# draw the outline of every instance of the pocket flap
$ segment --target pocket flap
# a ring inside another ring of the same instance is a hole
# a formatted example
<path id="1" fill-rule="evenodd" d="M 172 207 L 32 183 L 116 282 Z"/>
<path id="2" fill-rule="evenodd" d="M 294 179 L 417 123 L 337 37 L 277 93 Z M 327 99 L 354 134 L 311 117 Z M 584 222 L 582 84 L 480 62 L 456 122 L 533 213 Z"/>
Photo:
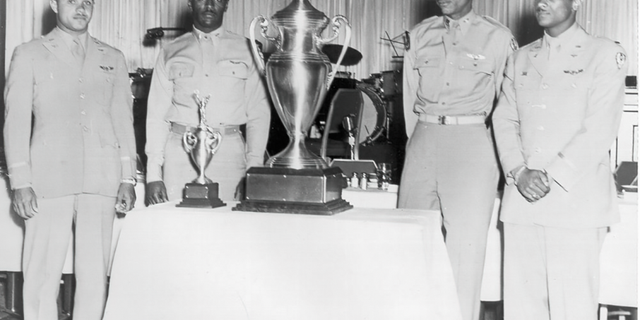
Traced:
<path id="1" fill-rule="evenodd" d="M 248 68 L 246 64 L 241 61 L 227 60 L 222 61 L 218 62 L 219 75 L 233 77 L 242 79 L 246 79 L 248 75 Z"/>
<path id="2" fill-rule="evenodd" d="M 195 67 L 194 65 L 182 63 L 175 63 L 170 66 L 169 71 L 169 79 L 174 79 L 186 77 L 192 77 L 194 73 Z"/>
<path id="3" fill-rule="evenodd" d="M 419 57 L 416 62 L 415 68 L 417 69 L 421 68 L 430 67 L 439 67 L 443 59 L 442 57 Z"/>

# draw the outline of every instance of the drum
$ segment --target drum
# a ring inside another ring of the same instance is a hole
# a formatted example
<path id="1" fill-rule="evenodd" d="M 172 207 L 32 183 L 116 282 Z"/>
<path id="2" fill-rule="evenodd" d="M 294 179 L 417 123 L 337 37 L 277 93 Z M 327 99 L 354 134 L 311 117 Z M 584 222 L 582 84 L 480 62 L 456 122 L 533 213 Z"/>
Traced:
<path id="1" fill-rule="evenodd" d="M 320 132 L 324 131 L 331 103 L 337 104 L 333 108 L 338 108 L 335 115 L 341 122 L 341 115 L 348 111 L 352 103 L 347 96 L 334 99 L 339 89 L 355 89 L 360 92 L 363 103 L 361 118 L 359 122 L 358 128 L 360 128 L 359 143 L 364 145 L 368 145 L 379 139 L 387 125 L 387 116 L 385 104 L 376 87 L 370 84 L 356 81 L 352 79 L 342 79 L 336 78 L 331 88 L 328 93 L 322 108 L 316 117 L 314 124 Z M 344 129 L 339 129 L 340 125 L 335 128 L 333 124 L 330 139 L 346 140 Z M 336 82 L 336 80 L 351 80 L 348 82 Z"/>
<path id="2" fill-rule="evenodd" d="M 382 96 L 388 98 L 393 96 L 396 94 L 401 92 L 402 75 L 402 71 L 398 70 L 393 71 L 385 71 L 381 72 L 381 81 L 380 79 L 381 85 L 381 92 Z"/>
<path id="3" fill-rule="evenodd" d="M 358 83 L 355 87 L 363 93 L 363 108 L 359 126 L 360 130 L 359 141 L 360 144 L 368 145 L 380 138 L 386 126 L 387 116 L 385 104 L 374 86 L 366 83 Z"/>
<path id="4" fill-rule="evenodd" d="M 362 79 L 362 82 L 366 84 L 371 85 L 374 90 L 377 94 L 382 94 L 383 90 L 382 85 L 383 81 L 381 73 L 373 73 L 368 77 L 370 78 Z"/>

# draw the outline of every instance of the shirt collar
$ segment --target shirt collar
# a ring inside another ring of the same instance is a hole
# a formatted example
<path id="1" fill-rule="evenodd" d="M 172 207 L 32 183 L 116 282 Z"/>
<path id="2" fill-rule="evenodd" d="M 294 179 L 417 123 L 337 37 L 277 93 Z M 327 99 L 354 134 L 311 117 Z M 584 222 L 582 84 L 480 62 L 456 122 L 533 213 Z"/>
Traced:
<path id="1" fill-rule="evenodd" d="M 56 27 L 56 30 L 65 44 L 70 48 L 72 48 L 74 39 L 78 39 L 86 52 L 87 49 L 87 44 L 89 36 L 89 32 L 85 32 L 76 37 L 76 36 L 70 34 L 66 32 L 58 27 Z"/>
<path id="2" fill-rule="evenodd" d="M 462 34 L 465 35 L 470 28 L 472 23 L 478 15 L 472 10 L 469 13 L 458 20 L 454 20 L 446 16 L 444 16 L 443 15 L 445 28 L 448 30 L 450 26 L 453 21 L 457 21 L 459 23 Z"/>
<path id="3" fill-rule="evenodd" d="M 555 37 L 550 36 L 545 30 L 543 38 L 543 44 L 545 48 L 549 49 L 549 48 L 558 46 L 562 49 L 562 44 L 568 43 L 573 37 L 579 29 L 577 22 L 576 22 L 561 34 Z"/>
<path id="4" fill-rule="evenodd" d="M 194 26 L 193 25 L 193 30 L 196 36 L 199 40 L 205 39 L 211 39 L 218 38 L 224 33 L 224 29 L 222 26 L 208 33 L 206 33 L 198 29 Z"/>

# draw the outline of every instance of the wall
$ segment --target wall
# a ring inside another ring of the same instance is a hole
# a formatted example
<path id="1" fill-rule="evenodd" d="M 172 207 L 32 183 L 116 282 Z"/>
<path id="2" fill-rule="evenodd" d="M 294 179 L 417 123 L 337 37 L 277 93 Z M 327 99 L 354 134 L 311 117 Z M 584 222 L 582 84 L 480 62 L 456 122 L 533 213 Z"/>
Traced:
<path id="1" fill-rule="evenodd" d="M 398 69 L 401 65 L 391 57 L 396 54 L 389 42 L 381 39 L 388 33 L 391 38 L 398 36 L 426 17 L 439 12 L 433 0 L 310 0 L 315 7 L 330 17 L 339 14 L 345 15 L 350 21 L 353 28 L 353 39 L 350 45 L 363 54 L 363 59 L 358 65 L 351 67 L 341 67 L 341 71 L 353 72 L 357 79 L 368 77 L 370 73 Z M 96 0 L 96 9 L 90 32 L 98 38 L 121 49 L 125 53 L 131 71 L 141 68 L 152 68 L 160 45 L 179 33 L 168 31 L 166 37 L 156 43 L 144 42 L 144 35 L 147 29 L 157 27 L 190 27 L 189 13 L 186 0 Z M 588 32 L 620 41 L 630 57 L 630 74 L 637 75 L 638 0 L 585 0 L 585 5 L 579 11 L 579 20 Z M 5 59 L 7 63 L 15 46 L 47 32 L 55 25 L 55 18 L 49 8 L 49 0 L 11 0 L 7 2 L 7 43 Z M 492 16 L 510 28 L 523 46 L 542 34 L 532 15 L 533 0 L 472 0 L 477 13 Z M 289 4 L 291 0 L 231 0 L 225 19 L 225 24 L 229 30 L 248 36 L 248 27 L 252 19 L 259 14 L 269 17 Z M 403 55 L 402 44 L 394 44 L 399 55 Z"/>

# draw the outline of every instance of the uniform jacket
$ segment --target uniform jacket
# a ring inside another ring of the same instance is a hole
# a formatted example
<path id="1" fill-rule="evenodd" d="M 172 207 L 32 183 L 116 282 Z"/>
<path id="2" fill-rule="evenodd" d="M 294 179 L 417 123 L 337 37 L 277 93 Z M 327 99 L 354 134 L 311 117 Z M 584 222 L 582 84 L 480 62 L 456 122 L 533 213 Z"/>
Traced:
<path id="1" fill-rule="evenodd" d="M 404 109 L 408 138 L 411 136 L 420 114 L 461 116 L 459 115 L 480 115 L 489 116 L 499 93 L 507 58 L 517 49 L 517 44 L 509 29 L 490 17 L 478 15 L 473 11 L 458 20 L 460 25 L 460 34 L 458 39 L 453 39 L 448 32 L 447 17 L 437 16 L 427 18 L 413 28 L 410 33 L 411 47 L 404 55 L 403 89 Z"/>
<path id="2" fill-rule="evenodd" d="M 18 46 L 14 51 L 5 89 L 5 115 L 4 140 L 8 169 L 12 188 L 32 186 L 37 196 L 47 198 L 83 193 L 87 193 L 116 196 L 122 178 L 135 177 L 136 169 L 136 156 L 132 112 L 132 99 L 125 59 L 121 52 L 89 36 L 84 64 L 78 64 L 61 37 L 62 30 L 56 29 L 39 39 Z"/>
<path id="3" fill-rule="evenodd" d="M 201 99 L 211 95 L 206 108 L 207 124 L 212 127 L 246 124 L 246 149 L 245 158 L 248 167 L 262 165 L 264 161 L 264 154 L 268 138 L 271 112 L 264 84 L 254 62 L 247 39 L 221 28 L 208 35 L 216 38 L 212 55 L 205 57 L 199 41 L 212 41 L 198 38 L 205 35 L 195 31 L 184 34 L 165 46 L 159 55 L 152 79 L 148 103 L 146 152 L 148 156 L 147 182 L 162 180 L 162 167 L 164 163 L 164 148 L 170 133 L 170 122 L 196 127 L 199 122 L 198 106 L 193 94 L 197 91 Z"/>
<path id="4" fill-rule="evenodd" d="M 573 32 L 562 40 L 561 48 L 551 60 L 547 59 L 549 52 L 541 38 L 518 51 L 509 59 L 500 98 L 493 117 L 493 124 L 498 152 L 505 175 L 522 165 L 535 169 L 545 170 L 553 180 L 550 193 L 536 203 L 528 203 L 510 179 L 505 188 L 501 213 L 503 221 L 508 222 L 563 227 L 598 227 L 610 225 L 618 220 L 616 191 L 609 161 L 609 151 L 618 132 L 623 106 L 626 67 L 624 51 L 620 46 L 607 39 L 592 37 L 576 24 L 566 32 Z"/>

